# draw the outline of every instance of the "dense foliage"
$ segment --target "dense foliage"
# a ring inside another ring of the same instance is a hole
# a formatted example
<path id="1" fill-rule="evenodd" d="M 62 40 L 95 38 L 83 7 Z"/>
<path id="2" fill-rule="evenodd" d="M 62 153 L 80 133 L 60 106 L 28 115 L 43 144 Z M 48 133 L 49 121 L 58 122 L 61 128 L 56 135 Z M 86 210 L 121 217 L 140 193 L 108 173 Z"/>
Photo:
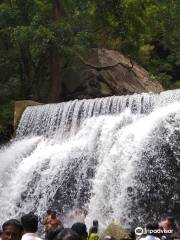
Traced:
<path id="1" fill-rule="evenodd" d="M 129 56 L 150 71 L 152 78 L 158 79 L 166 89 L 180 87 L 180 21 L 179 17 L 180 7 L 180 0 L 132 0 L 60 0 L 0 0 L 0 6 L 0 106 L 0 130 L 2 130 L 9 118 L 10 111 L 13 100 L 27 99 L 31 99 L 44 102 L 54 101 L 58 101 L 64 98 L 63 85 L 61 78 L 62 72 L 68 65 L 72 64 L 72 58 L 77 51 L 82 51 L 87 48 L 96 47 L 102 47 L 118 50 Z"/>

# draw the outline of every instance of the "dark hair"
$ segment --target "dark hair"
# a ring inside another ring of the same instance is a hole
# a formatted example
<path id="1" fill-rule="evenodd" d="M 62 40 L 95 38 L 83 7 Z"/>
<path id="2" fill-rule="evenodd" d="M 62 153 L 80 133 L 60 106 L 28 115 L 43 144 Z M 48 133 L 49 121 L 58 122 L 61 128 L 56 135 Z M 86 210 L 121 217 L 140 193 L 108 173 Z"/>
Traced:
<path id="1" fill-rule="evenodd" d="M 14 226 L 19 230 L 17 231 L 22 232 L 23 228 L 21 223 L 16 219 L 11 219 L 3 223 L 2 228 L 3 231 L 5 231 L 6 227 L 10 226 Z"/>
<path id="2" fill-rule="evenodd" d="M 170 216 L 167 216 L 166 220 L 167 218 L 167 220 L 172 222 L 173 224 L 175 221 L 174 217 Z"/>
<path id="3" fill-rule="evenodd" d="M 49 209 L 47 210 L 47 214 L 51 214 L 52 211 Z"/>
<path id="4" fill-rule="evenodd" d="M 38 229 L 38 217 L 36 215 L 32 214 L 27 214 L 21 217 L 21 222 L 25 231 L 32 233 L 35 233 Z"/>
<path id="5" fill-rule="evenodd" d="M 174 217 L 170 216 L 169 217 L 168 215 L 167 220 L 171 222 L 171 228 L 175 231 L 179 230 L 178 229 L 178 226 L 176 222 L 176 219 Z"/>
<path id="6" fill-rule="evenodd" d="M 52 240 L 56 239 L 57 235 L 64 229 L 62 228 L 58 228 L 54 230 L 48 232 L 46 236 L 47 240 Z"/>
<path id="7" fill-rule="evenodd" d="M 88 236 L 87 229 L 86 225 L 84 223 L 76 222 L 78 223 L 74 223 L 71 228 L 71 229 L 81 236 L 82 237 L 87 237 Z"/>
<path id="8" fill-rule="evenodd" d="M 146 225 L 146 228 L 149 230 L 155 230 L 159 229 L 159 224 L 157 223 L 150 223 Z"/>
<path id="9" fill-rule="evenodd" d="M 150 223 L 146 225 L 147 230 L 155 230 L 159 229 L 159 224 L 157 223 Z M 159 233 L 153 233 L 155 232 L 149 233 L 148 231 L 148 235 L 159 236 Z"/>
<path id="10" fill-rule="evenodd" d="M 93 226 L 99 227 L 98 226 L 98 220 L 93 220 Z"/>
<path id="11" fill-rule="evenodd" d="M 36 213 L 34 211 L 30 211 L 28 214 L 34 215 Z"/>
<path id="12" fill-rule="evenodd" d="M 55 239 L 58 240 L 64 240 L 62 239 L 66 238 L 66 240 L 81 240 L 81 238 L 76 232 L 69 228 L 66 228 L 64 229 L 59 233 Z"/>

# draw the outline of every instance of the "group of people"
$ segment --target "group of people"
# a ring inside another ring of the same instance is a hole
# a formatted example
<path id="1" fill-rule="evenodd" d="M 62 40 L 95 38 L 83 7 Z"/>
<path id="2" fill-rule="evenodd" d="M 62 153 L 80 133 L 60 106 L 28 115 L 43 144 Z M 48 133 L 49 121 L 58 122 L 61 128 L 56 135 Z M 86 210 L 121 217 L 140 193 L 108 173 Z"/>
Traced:
<path id="1" fill-rule="evenodd" d="M 180 240 L 180 230 L 174 218 L 170 216 L 163 219 L 160 223 L 156 222 L 158 223 L 147 224 L 146 227 L 143 231 L 138 234 L 138 239 L 143 240 L 173 240 L 177 239 Z M 142 230 L 141 227 L 140 230 Z"/>
<path id="2" fill-rule="evenodd" d="M 42 238 L 49 240 L 88 240 L 88 235 L 87 228 L 85 224 L 81 222 L 74 223 L 70 228 L 64 228 L 62 221 L 58 218 L 55 211 L 47 210 L 47 216 L 43 219 L 39 219 L 37 215 L 31 212 L 22 216 L 20 220 L 15 219 L 11 219 L 3 223 L 2 228 L 0 231 L 0 240 L 42 240 Z M 98 222 L 94 220 L 93 226 L 90 230 L 90 236 L 89 240 L 98 240 L 99 238 L 97 233 L 98 231 Z M 44 234 L 39 234 L 45 237 L 40 238 L 38 235 L 39 233 L 38 224 L 41 223 L 45 228 Z"/>
<path id="3" fill-rule="evenodd" d="M 15 219 L 11 219 L 7 221 L 2 225 L 2 229 L 0 232 L 0 240 L 41 240 L 44 238 L 47 240 L 100 240 L 98 221 L 94 219 L 93 224 L 88 233 L 85 223 L 79 222 L 74 223 L 70 228 L 64 228 L 62 221 L 58 218 L 55 211 L 48 210 L 47 215 L 43 220 L 39 219 L 38 216 L 31 212 L 22 216 L 20 220 Z M 146 240 L 171 240 L 180 239 L 179 230 L 177 225 L 173 217 L 167 217 L 166 219 L 158 224 L 147 224 L 145 233 L 139 234 L 135 230 L 129 234 L 129 238 L 126 240 L 133 240 L 137 239 Z M 45 228 L 45 234 L 42 238 L 38 237 L 38 225 L 39 221 Z M 100 238 L 106 240 L 120 240 L 121 237 L 116 238 L 112 235 L 106 235 Z"/>

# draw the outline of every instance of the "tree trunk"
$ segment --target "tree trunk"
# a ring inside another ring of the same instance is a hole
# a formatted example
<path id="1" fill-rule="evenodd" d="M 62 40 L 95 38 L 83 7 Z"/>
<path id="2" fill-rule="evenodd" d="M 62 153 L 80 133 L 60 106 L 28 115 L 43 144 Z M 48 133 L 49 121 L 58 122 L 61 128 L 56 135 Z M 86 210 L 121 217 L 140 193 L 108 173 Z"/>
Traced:
<path id="1" fill-rule="evenodd" d="M 56 58 L 53 54 L 50 60 L 50 74 L 51 80 L 51 90 L 50 101 L 53 102 L 58 102 L 62 100 L 62 80 L 61 82 L 62 77 L 61 68 L 62 70 L 62 65 L 59 58 Z"/>
<path id="2" fill-rule="evenodd" d="M 21 88 L 22 98 L 25 99 L 30 99 L 32 94 L 32 67 L 29 52 L 27 48 L 25 47 L 21 47 L 20 50 L 20 70 Z"/>
<path id="3" fill-rule="evenodd" d="M 59 20 L 64 14 L 63 8 L 61 2 L 61 0 L 54 0 L 53 3 L 53 17 L 55 21 Z"/>
<path id="4" fill-rule="evenodd" d="M 51 82 L 50 101 L 52 102 L 57 102 L 62 100 L 62 60 L 56 55 L 55 51 L 52 50 L 51 54 L 50 55 L 50 74 Z M 61 4 L 61 0 L 54 0 L 53 3 L 53 18 L 54 22 L 60 21 L 60 20 L 63 15 L 63 9 Z"/>

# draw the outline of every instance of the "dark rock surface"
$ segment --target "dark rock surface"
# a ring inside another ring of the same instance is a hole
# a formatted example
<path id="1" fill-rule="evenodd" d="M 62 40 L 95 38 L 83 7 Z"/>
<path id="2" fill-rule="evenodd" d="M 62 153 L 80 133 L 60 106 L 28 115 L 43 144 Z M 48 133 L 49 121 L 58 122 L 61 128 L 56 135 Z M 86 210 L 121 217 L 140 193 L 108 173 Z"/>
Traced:
<path id="1" fill-rule="evenodd" d="M 77 58 L 75 61 L 75 66 L 68 68 L 63 77 L 66 92 L 65 97 L 67 100 L 72 99 L 76 99 L 102 97 L 114 95 L 127 95 L 136 93 L 149 92 L 158 93 L 164 90 L 161 84 L 155 80 L 150 80 L 149 73 L 143 68 L 130 59 L 121 54 L 120 52 L 111 50 L 103 49 L 91 49 L 83 55 L 77 54 Z"/>

